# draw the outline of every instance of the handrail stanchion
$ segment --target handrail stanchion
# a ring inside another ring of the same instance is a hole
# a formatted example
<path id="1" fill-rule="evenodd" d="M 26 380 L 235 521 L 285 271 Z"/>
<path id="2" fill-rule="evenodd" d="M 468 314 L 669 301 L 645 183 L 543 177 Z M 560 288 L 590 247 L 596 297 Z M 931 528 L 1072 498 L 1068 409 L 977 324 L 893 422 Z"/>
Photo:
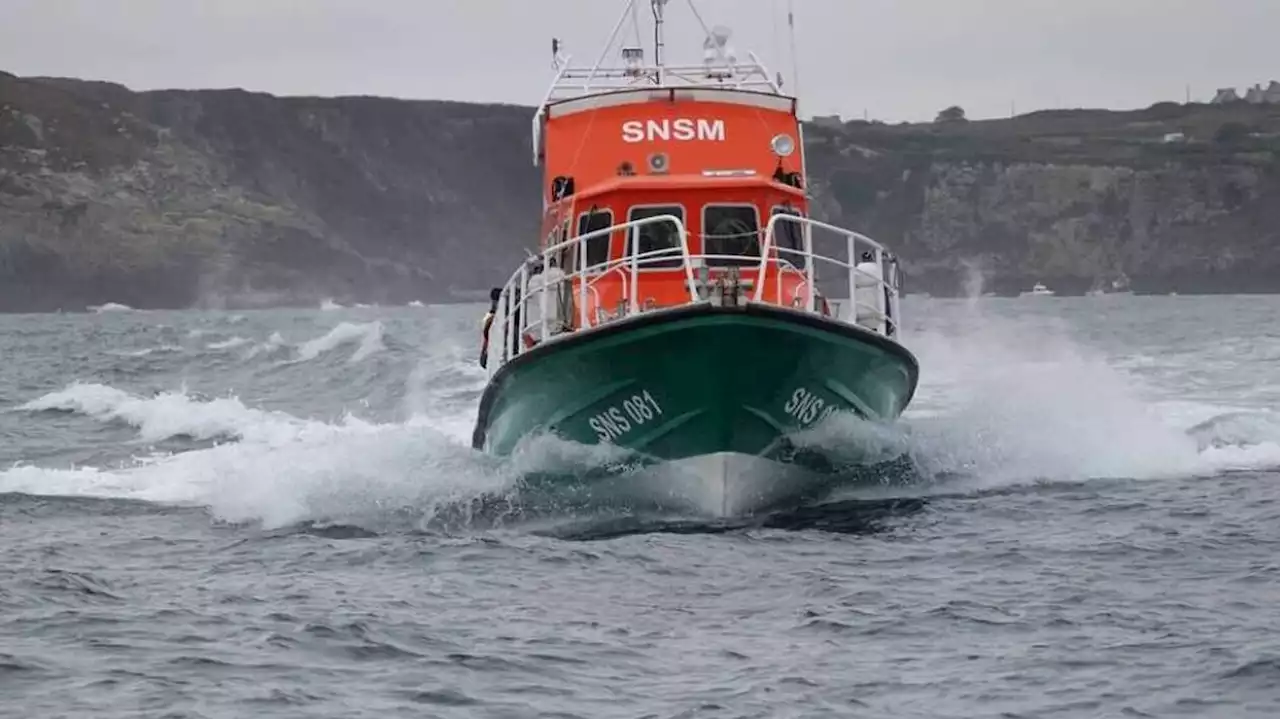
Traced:
<path id="1" fill-rule="evenodd" d="M 683 258 L 683 265 L 685 269 L 687 287 L 690 294 L 690 303 L 696 303 L 698 300 L 697 290 L 692 263 L 692 256 L 689 248 L 688 235 L 687 230 L 682 226 L 678 225 L 677 228 L 681 238 L 681 246 Z"/>
<path id="2" fill-rule="evenodd" d="M 518 282 L 517 276 L 524 271 L 523 263 L 516 276 L 508 281 L 508 304 L 509 312 L 506 318 L 504 334 L 505 353 L 509 359 L 514 358 L 516 354 L 515 338 L 516 334 L 515 329 L 516 318 L 519 314 L 516 293 L 517 285 L 513 286 L 513 282 Z"/>
<path id="3" fill-rule="evenodd" d="M 529 307 L 528 294 L 529 275 L 527 262 L 522 266 L 519 309 L 519 320 L 516 324 L 516 332 L 517 346 L 522 354 L 523 351 L 522 343 L 524 332 L 528 325 L 528 311 Z"/>
<path id="4" fill-rule="evenodd" d="M 884 277 L 883 260 L 883 252 L 881 248 L 875 247 L 873 254 L 876 269 L 881 276 L 881 278 L 876 287 L 876 304 L 877 310 L 880 316 L 880 322 L 884 323 L 884 332 L 888 329 L 887 320 L 888 316 L 887 297 L 888 285 Z"/>
<path id="5" fill-rule="evenodd" d="M 578 239 L 578 255 L 579 307 L 579 329 L 586 329 L 588 320 L 587 303 L 587 271 L 586 238 L 580 235 Z"/>
<path id="6" fill-rule="evenodd" d="M 540 342 L 545 341 L 547 336 L 547 283 L 548 281 L 546 256 L 544 254 L 542 265 L 543 268 L 541 272 L 542 280 L 540 284 L 539 301 L 539 317 L 540 321 L 539 338 Z"/>
<path id="7" fill-rule="evenodd" d="M 631 263 L 630 272 L 631 280 L 629 310 L 629 314 L 633 315 L 637 313 L 639 308 L 638 269 L 638 260 L 639 250 L 638 241 L 639 237 L 636 228 L 632 228 L 629 233 L 631 236 Z"/>
<path id="8" fill-rule="evenodd" d="M 857 276 L 856 261 L 857 257 L 856 236 L 853 232 L 846 235 L 847 244 L 848 286 L 848 291 L 850 311 L 850 321 L 856 322 L 857 318 L 857 297 L 856 290 L 857 286 L 856 281 Z"/>
<path id="9" fill-rule="evenodd" d="M 501 334 L 501 341 L 496 344 L 500 349 L 497 355 L 503 364 L 508 360 L 509 344 L 509 329 L 511 318 L 511 304 L 510 281 L 509 279 L 502 292 L 502 322 L 497 327 L 498 332 L 493 335 Z M 491 374 L 496 370 L 496 366 L 490 363 Z"/>
<path id="10" fill-rule="evenodd" d="M 758 271 L 755 291 L 753 301 L 758 302 L 762 299 L 764 283 L 769 255 L 772 248 L 776 224 L 778 220 L 782 215 L 773 215 L 767 223 L 765 237 L 761 252 L 761 259 Z"/>
<path id="11" fill-rule="evenodd" d="M 803 230 L 805 246 L 805 264 L 806 282 L 807 286 L 806 291 L 806 305 L 805 310 L 809 312 L 815 311 L 815 306 L 814 302 L 815 294 L 814 260 L 812 241 L 812 225 L 806 225 Z"/>

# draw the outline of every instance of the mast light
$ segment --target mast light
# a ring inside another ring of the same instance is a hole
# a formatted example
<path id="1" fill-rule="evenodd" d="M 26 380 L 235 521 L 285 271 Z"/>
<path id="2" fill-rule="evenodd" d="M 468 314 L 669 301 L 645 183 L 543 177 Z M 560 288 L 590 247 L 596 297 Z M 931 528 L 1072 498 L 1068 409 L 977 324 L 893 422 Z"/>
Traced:
<path id="1" fill-rule="evenodd" d="M 644 51 L 642 47 L 624 47 L 621 52 L 624 63 L 626 75 L 634 77 L 642 74 L 644 57 Z"/>
<path id="2" fill-rule="evenodd" d="M 735 53 L 729 43 L 732 32 L 730 28 L 722 25 L 717 25 L 710 30 L 703 44 L 703 61 L 706 68 L 706 76 L 710 78 L 725 79 L 733 76 L 732 68 L 736 61 Z"/>

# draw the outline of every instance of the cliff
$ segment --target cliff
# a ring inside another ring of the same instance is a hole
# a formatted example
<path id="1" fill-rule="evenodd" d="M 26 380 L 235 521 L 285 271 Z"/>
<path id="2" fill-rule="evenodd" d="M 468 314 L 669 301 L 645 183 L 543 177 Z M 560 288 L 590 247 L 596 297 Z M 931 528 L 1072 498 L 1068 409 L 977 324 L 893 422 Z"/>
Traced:
<path id="1" fill-rule="evenodd" d="M 530 108 L 369 98 L 282 98 L 237 90 L 133 92 L 119 85 L 50 78 L 22 78 L 0 73 L 0 311 L 74 310 L 112 300 L 140 307 L 239 306 L 318 303 L 322 299 L 386 303 L 471 297 L 505 278 L 537 235 L 538 173 L 529 160 Z M 997 291 L 1015 292 L 1040 279 L 1062 291 L 1082 291 L 1099 279 L 1124 271 L 1139 291 L 1231 291 L 1280 289 L 1280 108 L 1161 105 L 1139 112 L 1074 111 L 1042 113 L 1001 121 L 892 126 L 857 122 L 838 127 L 806 126 L 812 185 L 824 219 L 859 228 L 894 245 L 903 258 L 912 291 L 958 293 L 965 266 L 983 267 Z M 1183 132 L 1186 140 L 1164 141 L 1171 132 Z"/>
<path id="2" fill-rule="evenodd" d="M 140 307 L 231 306 L 315 304 L 323 300 L 399 303 L 448 299 L 460 291 L 483 289 L 510 272 L 538 225 L 538 176 L 529 159 L 529 108 L 366 98 L 281 98 L 238 90 L 134 92 L 113 84 L 0 75 L 0 311 L 76 309 L 110 300 Z"/>
<path id="3" fill-rule="evenodd" d="M 826 216 L 892 242 L 902 257 L 912 290 L 961 295 L 968 267 L 982 270 L 989 291 L 1013 295 L 1040 280 L 1062 293 L 1081 294 L 1096 284 L 1127 276 L 1136 292 L 1280 292 L 1280 107 L 1239 103 L 1227 106 L 1163 103 L 1139 111 L 1071 110 L 1039 112 L 1005 120 L 904 125 L 852 122 L 838 128 L 808 126 L 805 133 L 813 189 Z"/>

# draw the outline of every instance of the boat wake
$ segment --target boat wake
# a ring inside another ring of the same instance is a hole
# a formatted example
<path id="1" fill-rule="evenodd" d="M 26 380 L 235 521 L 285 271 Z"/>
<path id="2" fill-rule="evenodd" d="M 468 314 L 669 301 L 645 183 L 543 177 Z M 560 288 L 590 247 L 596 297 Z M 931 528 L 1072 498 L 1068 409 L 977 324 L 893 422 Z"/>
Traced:
<path id="1" fill-rule="evenodd" d="M 406 419 L 374 421 L 352 412 L 328 421 L 260 408 L 231 394 L 212 398 L 179 389 L 144 396 L 102 383 L 75 383 L 4 410 L 30 429 L 78 417 L 126 442 L 111 461 L 84 459 L 71 466 L 43 461 L 0 469 L 0 493 L 130 499 L 203 508 L 219 521 L 256 524 L 266 530 L 405 532 L 461 532 L 509 527 L 567 537 L 607 537 L 634 531 L 717 531 L 766 527 L 821 528 L 833 531 L 873 531 L 888 518 L 914 513 L 938 496 L 999 490 L 1019 486 L 1104 479 L 1151 480 L 1280 467 L 1280 418 L 1266 411 L 1163 398 L 1107 358 L 1093 355 L 1054 328 L 988 321 L 916 328 L 909 340 L 926 367 L 917 401 L 899 424 L 887 428 L 838 416 L 794 439 L 797 445 L 823 454 L 837 470 L 836 489 L 821 508 L 799 507 L 754 518 L 713 522 L 648 510 L 603 490 L 599 478 L 636 471 L 632 460 L 609 447 L 580 445 L 550 437 L 534 437 L 508 459 L 487 458 L 469 447 L 478 372 L 451 356 L 418 363 L 399 392 Z M 383 327 L 341 326 L 298 352 L 300 358 L 322 354 L 341 344 L 353 344 L 362 358 L 383 350 Z M 877 448 L 891 469 L 872 481 L 841 463 L 842 458 L 864 457 Z M 541 491 L 552 484 L 574 488 L 567 495 Z"/>

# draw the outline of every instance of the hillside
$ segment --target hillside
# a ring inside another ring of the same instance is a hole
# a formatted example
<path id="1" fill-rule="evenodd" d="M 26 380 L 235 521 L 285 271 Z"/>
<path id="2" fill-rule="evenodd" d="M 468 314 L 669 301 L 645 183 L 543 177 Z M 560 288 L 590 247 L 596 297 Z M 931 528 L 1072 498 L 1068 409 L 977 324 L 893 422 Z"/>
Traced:
<path id="1" fill-rule="evenodd" d="M 960 293 L 966 264 L 983 268 L 996 292 L 1015 293 L 1041 279 L 1059 291 L 1082 293 L 1095 282 L 1127 274 L 1137 292 L 1227 292 L 1280 291 L 1280 106 L 1231 105 L 1227 106 L 1163 103 L 1140 111 L 1070 110 L 1040 112 L 1003 120 L 895 125 L 851 121 L 840 128 L 808 127 L 806 136 L 814 187 L 828 216 L 897 242 L 918 291 Z"/>
<path id="2" fill-rule="evenodd" d="M 22 79 L 0 74 L 0 310 L 76 309 L 110 300 L 140 307 L 313 304 L 329 296 L 341 301 L 398 303 L 447 299 L 452 291 L 485 288 L 523 254 L 520 245 L 533 236 L 539 205 L 536 173 L 528 159 L 528 108 L 365 98 L 280 98 L 237 90 L 134 93 L 115 85 L 56 79 Z"/>
<path id="3" fill-rule="evenodd" d="M 387 303 L 449 300 L 500 283 L 536 235 L 538 173 L 529 161 L 529 108 L 373 98 L 283 98 L 237 90 L 134 92 L 117 85 L 64 79 L 20 78 L 0 73 L 0 311 L 73 310 L 113 300 L 140 307 L 239 306 L 318 303 L 321 299 Z M 839 127 L 806 126 L 807 152 L 823 218 L 863 229 L 900 249 L 913 291 L 957 293 L 966 262 L 987 268 L 998 291 L 1015 292 L 1040 279 L 1063 291 L 1082 291 L 1098 278 L 1123 270 L 1139 291 L 1280 290 L 1280 107 L 1165 105 L 1137 112 L 1069 111 L 1040 113 L 999 121 L 898 125 L 855 122 Z M 1184 132 L 1186 141 L 1164 142 L 1169 132 Z"/>

